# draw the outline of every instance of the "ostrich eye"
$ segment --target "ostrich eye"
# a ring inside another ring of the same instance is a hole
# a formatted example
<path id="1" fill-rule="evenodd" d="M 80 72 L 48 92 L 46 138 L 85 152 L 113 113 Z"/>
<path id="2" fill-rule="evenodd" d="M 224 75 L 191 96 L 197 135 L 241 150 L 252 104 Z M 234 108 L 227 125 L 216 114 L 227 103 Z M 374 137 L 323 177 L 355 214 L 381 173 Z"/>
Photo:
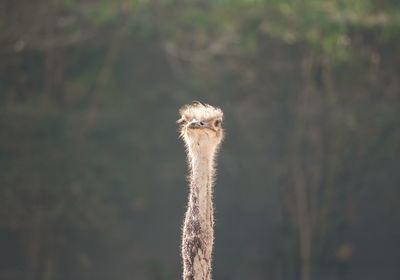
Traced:
<path id="1" fill-rule="evenodd" d="M 219 127 L 221 123 L 221 121 L 220 120 L 216 120 L 214 123 L 214 125 L 215 127 Z"/>

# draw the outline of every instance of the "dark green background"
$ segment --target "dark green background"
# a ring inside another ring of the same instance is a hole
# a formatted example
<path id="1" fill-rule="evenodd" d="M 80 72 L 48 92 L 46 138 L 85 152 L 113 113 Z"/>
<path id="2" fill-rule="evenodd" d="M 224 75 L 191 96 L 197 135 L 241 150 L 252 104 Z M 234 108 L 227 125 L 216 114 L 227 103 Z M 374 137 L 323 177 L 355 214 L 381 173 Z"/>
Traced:
<path id="1" fill-rule="evenodd" d="M 221 107 L 225 114 L 226 137 L 218 159 L 218 174 L 215 189 L 216 223 L 213 279 L 218 280 L 269 280 L 400 279 L 400 190 L 400 6 L 398 0 L 218 0 L 141 0 L 1 0 L 0 5 L 0 279 L 52 280 L 63 279 L 136 279 L 141 280 L 180 279 L 180 237 L 188 190 L 184 145 L 177 137 L 178 108 L 195 100 Z"/>

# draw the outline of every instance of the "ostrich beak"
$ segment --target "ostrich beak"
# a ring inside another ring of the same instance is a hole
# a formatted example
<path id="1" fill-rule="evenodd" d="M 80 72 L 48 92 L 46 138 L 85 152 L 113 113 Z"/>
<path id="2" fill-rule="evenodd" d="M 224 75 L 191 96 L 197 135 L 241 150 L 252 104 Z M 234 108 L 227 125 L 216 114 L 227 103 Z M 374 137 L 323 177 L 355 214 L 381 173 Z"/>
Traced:
<path id="1" fill-rule="evenodd" d="M 188 124 L 188 128 L 210 128 L 208 124 L 202 121 L 193 121 Z"/>

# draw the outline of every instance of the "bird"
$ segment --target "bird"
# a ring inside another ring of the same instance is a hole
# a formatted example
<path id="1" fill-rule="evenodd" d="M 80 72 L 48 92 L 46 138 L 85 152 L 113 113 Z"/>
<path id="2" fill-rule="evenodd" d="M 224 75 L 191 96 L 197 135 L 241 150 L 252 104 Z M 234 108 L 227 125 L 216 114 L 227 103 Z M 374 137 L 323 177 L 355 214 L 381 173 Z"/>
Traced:
<path id="1" fill-rule="evenodd" d="M 177 122 L 180 124 L 180 137 L 185 143 L 189 168 L 189 174 L 188 178 L 190 189 L 187 208 L 183 224 L 181 253 L 183 262 L 183 280 L 211 280 L 211 269 L 212 254 L 214 239 L 214 222 L 213 191 L 215 172 L 215 159 L 224 138 L 224 130 L 222 126 L 223 120 L 223 113 L 221 109 L 207 104 L 203 104 L 199 102 L 184 106 L 179 110 L 180 118 Z"/>

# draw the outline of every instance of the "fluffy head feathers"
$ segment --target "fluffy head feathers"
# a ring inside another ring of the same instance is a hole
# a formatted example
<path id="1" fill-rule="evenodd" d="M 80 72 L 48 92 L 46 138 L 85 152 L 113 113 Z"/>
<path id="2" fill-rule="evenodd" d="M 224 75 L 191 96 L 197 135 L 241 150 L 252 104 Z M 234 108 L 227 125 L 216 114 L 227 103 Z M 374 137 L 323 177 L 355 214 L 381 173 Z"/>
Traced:
<path id="1" fill-rule="evenodd" d="M 216 108 L 212 106 L 207 104 L 203 104 L 199 102 L 196 102 L 192 105 L 186 105 L 182 107 L 179 111 L 181 118 L 178 122 L 185 121 L 197 120 L 206 121 L 213 119 L 220 119 L 221 122 L 223 117 L 223 113 L 220 108 Z"/>

